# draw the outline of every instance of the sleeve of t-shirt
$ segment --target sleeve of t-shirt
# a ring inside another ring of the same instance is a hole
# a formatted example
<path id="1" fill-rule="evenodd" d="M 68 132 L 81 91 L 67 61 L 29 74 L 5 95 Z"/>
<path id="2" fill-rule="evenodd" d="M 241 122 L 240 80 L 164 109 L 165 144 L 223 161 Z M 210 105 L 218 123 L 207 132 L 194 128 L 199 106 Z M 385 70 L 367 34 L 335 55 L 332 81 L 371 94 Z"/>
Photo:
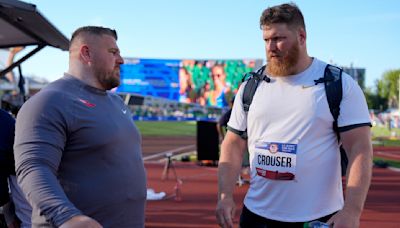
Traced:
<path id="1" fill-rule="evenodd" d="M 349 74 L 343 73 L 342 78 L 343 93 L 343 97 L 340 106 L 340 114 L 338 120 L 338 126 L 340 132 L 346 131 L 352 129 L 356 127 L 365 126 L 371 126 L 369 113 L 367 103 L 363 92 L 358 84 Z"/>
<path id="2" fill-rule="evenodd" d="M 234 103 L 231 114 L 228 124 L 228 130 L 229 130 L 236 134 L 241 135 L 246 131 L 247 127 L 247 114 L 244 110 L 243 108 L 243 104 L 242 100 L 244 87 L 247 82 L 243 82 L 240 86 L 236 96 L 235 97 Z"/>
<path id="3" fill-rule="evenodd" d="M 41 92 L 28 100 L 21 109 L 17 117 L 16 126 L 16 134 L 14 148 L 16 167 L 16 172 L 19 184 L 28 200 L 34 209 L 38 209 L 40 213 L 45 216 L 46 220 L 54 226 L 58 227 L 73 216 L 82 214 L 68 199 L 59 183 L 57 179 L 57 173 L 64 149 L 67 136 L 68 127 L 67 120 L 64 113 L 68 111 L 63 109 L 63 100 L 64 96 L 51 93 L 50 94 Z"/>

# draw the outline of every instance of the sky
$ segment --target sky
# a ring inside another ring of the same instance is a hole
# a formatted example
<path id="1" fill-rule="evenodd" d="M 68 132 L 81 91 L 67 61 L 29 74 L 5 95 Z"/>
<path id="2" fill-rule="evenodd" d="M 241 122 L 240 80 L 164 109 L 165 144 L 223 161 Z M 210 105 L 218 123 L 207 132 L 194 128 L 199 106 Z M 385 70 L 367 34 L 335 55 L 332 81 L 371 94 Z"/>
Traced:
<path id="1" fill-rule="evenodd" d="M 140 0 L 115 0 L 111 1 L 79 0 L 58 1 L 50 0 L 25 0 L 36 5 L 38 10 L 69 39 L 75 28 L 87 25 L 100 25 L 116 29 L 119 37 L 117 43 L 123 57 L 178 59 L 245 59 L 250 58 L 265 59 L 265 50 L 259 23 L 260 14 L 267 7 L 287 2 L 274 0 Z M 373 87 L 376 80 L 381 78 L 386 70 L 400 69 L 400 1 L 396 0 L 377 1 L 373 0 L 299 0 L 294 1 L 302 11 L 305 18 L 307 34 L 307 46 L 309 55 L 340 66 L 366 68 L 366 87 Z M 46 47 L 22 64 L 24 75 L 32 75 L 53 81 L 61 77 L 68 68 L 68 52 L 51 47 Z"/>

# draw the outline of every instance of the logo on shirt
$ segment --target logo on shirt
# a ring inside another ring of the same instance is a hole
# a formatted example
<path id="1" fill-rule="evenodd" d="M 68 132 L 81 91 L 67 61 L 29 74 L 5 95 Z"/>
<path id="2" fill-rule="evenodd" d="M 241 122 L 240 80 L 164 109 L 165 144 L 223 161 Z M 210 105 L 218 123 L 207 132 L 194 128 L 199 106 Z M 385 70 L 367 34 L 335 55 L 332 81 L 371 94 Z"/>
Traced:
<path id="1" fill-rule="evenodd" d="M 86 106 L 92 108 L 96 106 L 95 104 L 91 103 L 87 100 L 86 100 L 79 98 L 78 100 Z"/>

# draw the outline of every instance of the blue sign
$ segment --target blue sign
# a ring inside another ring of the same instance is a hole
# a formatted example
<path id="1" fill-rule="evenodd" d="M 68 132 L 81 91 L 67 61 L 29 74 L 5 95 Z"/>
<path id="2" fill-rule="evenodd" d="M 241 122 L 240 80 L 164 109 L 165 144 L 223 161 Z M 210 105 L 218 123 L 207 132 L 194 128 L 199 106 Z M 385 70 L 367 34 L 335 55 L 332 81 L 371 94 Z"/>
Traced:
<path id="1" fill-rule="evenodd" d="M 147 59 L 124 59 L 125 63 L 121 67 L 121 85 L 117 88 L 117 92 L 133 93 L 148 96 L 160 97 L 178 101 L 179 97 L 179 72 L 180 60 Z"/>

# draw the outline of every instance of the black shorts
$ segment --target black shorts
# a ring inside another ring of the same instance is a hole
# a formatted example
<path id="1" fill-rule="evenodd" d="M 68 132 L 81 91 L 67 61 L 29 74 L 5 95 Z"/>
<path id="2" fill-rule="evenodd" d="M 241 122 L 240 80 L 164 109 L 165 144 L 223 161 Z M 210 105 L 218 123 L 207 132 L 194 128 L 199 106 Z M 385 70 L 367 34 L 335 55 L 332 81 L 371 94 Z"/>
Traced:
<path id="1" fill-rule="evenodd" d="M 276 227 L 281 228 L 303 228 L 305 222 L 284 222 L 268 219 L 255 214 L 246 208 L 246 206 L 243 206 L 243 209 L 240 218 L 240 227 L 243 228 L 274 228 Z M 329 215 L 316 219 L 314 219 L 323 222 L 327 222 L 336 212 Z"/>

